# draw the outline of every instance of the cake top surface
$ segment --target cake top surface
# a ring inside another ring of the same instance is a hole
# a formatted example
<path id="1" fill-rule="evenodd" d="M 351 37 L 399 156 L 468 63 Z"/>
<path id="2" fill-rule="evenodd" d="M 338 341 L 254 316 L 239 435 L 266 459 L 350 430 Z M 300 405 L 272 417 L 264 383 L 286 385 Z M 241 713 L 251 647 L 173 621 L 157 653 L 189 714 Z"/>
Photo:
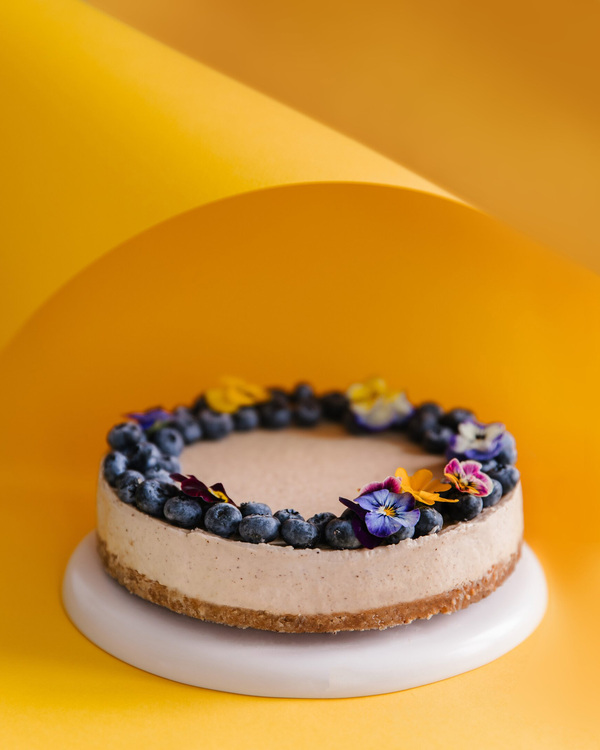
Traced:
<path id="1" fill-rule="evenodd" d="M 351 435 L 338 424 L 324 424 L 308 431 L 301 428 L 290 428 L 282 432 L 256 431 L 251 435 L 231 434 L 226 441 L 202 442 L 186 447 L 180 458 L 183 473 L 201 476 L 207 484 L 222 482 L 235 502 L 257 501 L 267 503 L 274 510 L 292 507 L 307 517 L 322 511 L 341 512 L 339 496 L 354 498 L 362 487 L 377 478 L 393 475 L 399 466 L 405 467 L 411 474 L 421 468 L 428 468 L 440 479 L 446 460 L 440 456 L 429 455 L 399 432 L 389 432 L 371 435 Z"/>

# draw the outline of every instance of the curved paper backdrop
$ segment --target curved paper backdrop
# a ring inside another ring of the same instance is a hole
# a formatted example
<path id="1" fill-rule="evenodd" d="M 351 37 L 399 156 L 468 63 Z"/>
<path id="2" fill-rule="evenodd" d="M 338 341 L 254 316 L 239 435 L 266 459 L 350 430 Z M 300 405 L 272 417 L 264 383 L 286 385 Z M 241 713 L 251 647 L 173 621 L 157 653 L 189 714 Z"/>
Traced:
<path id="1" fill-rule="evenodd" d="M 25 0 L 0 7 L 0 73 L 9 115 L 0 119 L 4 146 L 2 304 L 6 305 L 0 361 L 4 397 L 0 457 L 4 488 L 0 564 L 9 616 L 0 617 L 0 727 L 7 748 L 202 747 L 220 749 L 258 744 L 265 748 L 326 746 L 339 750 L 357 746 L 595 748 L 598 732 L 596 702 L 598 601 L 592 594 L 600 585 L 598 525 L 592 511 L 597 500 L 598 410 L 600 296 L 598 275 L 445 195 L 415 174 L 346 137 L 75 0 Z M 375 372 L 385 373 L 416 400 L 437 397 L 448 407 L 464 402 L 486 419 L 503 418 L 518 438 L 526 499 L 527 538 L 542 559 L 550 580 L 551 608 L 540 629 L 521 647 L 482 670 L 415 691 L 359 701 L 267 701 L 196 690 L 148 676 L 107 656 L 77 634 L 60 609 L 58 586 L 74 545 L 94 526 L 93 493 L 104 434 L 123 412 L 161 402 L 167 407 L 188 399 L 228 371 L 264 383 L 307 377 L 321 389 Z M 339 23 L 341 37 L 350 33 L 351 7 Z M 315 92 L 327 85 L 313 72 Z"/>

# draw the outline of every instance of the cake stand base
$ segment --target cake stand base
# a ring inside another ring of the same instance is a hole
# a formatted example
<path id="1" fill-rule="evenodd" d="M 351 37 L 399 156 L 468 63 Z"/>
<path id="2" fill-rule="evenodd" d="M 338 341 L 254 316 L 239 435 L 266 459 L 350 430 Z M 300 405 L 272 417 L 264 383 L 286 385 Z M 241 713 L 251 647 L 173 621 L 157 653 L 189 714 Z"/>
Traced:
<path id="1" fill-rule="evenodd" d="M 170 611 L 131 595 L 104 572 L 96 550 L 95 531 L 83 539 L 69 561 L 63 584 L 63 602 L 73 624 L 96 645 L 125 662 L 153 674 L 189 685 L 255 696 L 302 698 L 337 698 L 376 695 L 428 684 L 475 669 L 492 661 L 516 647 L 532 633 L 542 619 L 547 604 L 547 589 L 543 570 L 531 549 L 525 543 L 521 559 L 509 579 L 489 597 L 458 612 L 381 631 L 345 632 L 334 634 L 285 634 L 239 629 L 202 622 Z"/>

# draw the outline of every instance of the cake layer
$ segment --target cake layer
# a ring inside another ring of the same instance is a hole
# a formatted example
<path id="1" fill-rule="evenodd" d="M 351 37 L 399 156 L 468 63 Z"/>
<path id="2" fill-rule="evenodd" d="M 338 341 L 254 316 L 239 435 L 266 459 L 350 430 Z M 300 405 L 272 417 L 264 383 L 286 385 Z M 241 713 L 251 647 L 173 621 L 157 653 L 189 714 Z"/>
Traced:
<path id="1" fill-rule="evenodd" d="M 361 627 L 385 627 L 443 611 L 452 611 L 490 592 L 511 572 L 519 553 L 523 530 L 522 497 L 520 484 L 497 504 L 470 521 L 447 526 L 439 533 L 369 550 L 297 549 L 277 544 L 252 544 L 220 538 L 203 530 L 183 530 L 146 515 L 119 500 L 105 481 L 101 478 L 98 495 L 98 534 L 105 564 L 109 572 L 134 593 L 187 614 L 228 624 L 298 632 L 355 629 L 354 623 L 361 622 Z"/>

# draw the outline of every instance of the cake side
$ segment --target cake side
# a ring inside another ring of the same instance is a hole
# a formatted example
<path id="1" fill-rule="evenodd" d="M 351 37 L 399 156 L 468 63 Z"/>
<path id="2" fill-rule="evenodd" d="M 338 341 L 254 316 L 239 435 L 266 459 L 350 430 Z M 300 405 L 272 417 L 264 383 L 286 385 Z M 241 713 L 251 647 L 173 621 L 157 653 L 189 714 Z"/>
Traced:
<path id="1" fill-rule="evenodd" d="M 493 591 L 510 573 L 518 557 L 523 533 L 522 497 L 520 484 L 499 502 L 470 521 L 449 525 L 437 534 L 369 550 L 296 549 L 276 544 L 255 545 L 224 539 L 200 529 L 190 531 L 177 528 L 121 502 L 102 478 L 98 490 L 98 535 L 104 564 L 110 574 L 135 594 L 191 616 L 232 625 L 299 632 L 386 627 L 444 611 L 453 611 Z"/>

